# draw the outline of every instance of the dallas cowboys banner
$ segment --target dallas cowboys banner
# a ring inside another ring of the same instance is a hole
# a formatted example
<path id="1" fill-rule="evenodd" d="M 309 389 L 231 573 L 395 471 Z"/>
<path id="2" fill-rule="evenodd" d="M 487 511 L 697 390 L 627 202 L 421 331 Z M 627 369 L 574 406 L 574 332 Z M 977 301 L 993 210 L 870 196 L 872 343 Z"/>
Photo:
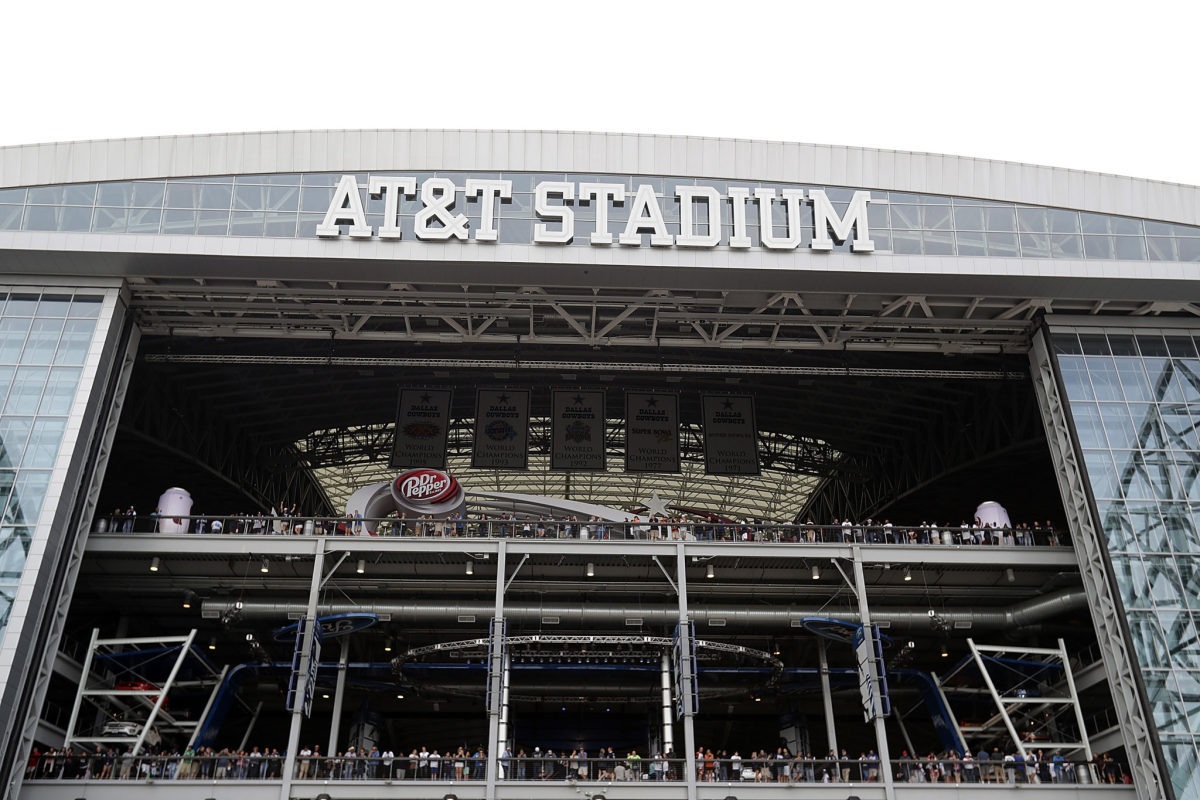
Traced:
<path id="1" fill-rule="evenodd" d="M 400 392 L 393 449 L 389 465 L 394 468 L 426 467 L 446 469 L 446 448 L 451 408 L 451 390 L 402 389 Z"/>
<path id="2" fill-rule="evenodd" d="M 552 423 L 551 470 L 605 470 L 605 396 L 603 391 L 554 390 L 552 394 Z"/>
<path id="3" fill-rule="evenodd" d="M 706 473 L 716 475 L 757 475 L 760 471 L 758 460 L 756 428 L 753 398 L 749 396 L 703 395 L 701 399 L 703 419 Z"/>
<path id="4" fill-rule="evenodd" d="M 626 392 L 626 472 L 680 472 L 678 395 L 677 394 Z"/>
<path id="5" fill-rule="evenodd" d="M 478 389 L 477 393 L 476 420 L 472 466 L 476 468 L 509 469 L 526 469 L 529 420 L 530 390 Z"/>

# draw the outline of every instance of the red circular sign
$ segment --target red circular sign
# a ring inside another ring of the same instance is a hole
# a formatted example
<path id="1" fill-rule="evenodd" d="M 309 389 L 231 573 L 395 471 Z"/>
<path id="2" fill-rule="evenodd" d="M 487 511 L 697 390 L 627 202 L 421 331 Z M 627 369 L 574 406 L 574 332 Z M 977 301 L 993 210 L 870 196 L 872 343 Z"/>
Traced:
<path id="1" fill-rule="evenodd" d="M 462 488 L 456 478 L 442 471 L 429 468 L 420 468 L 405 472 L 397 477 L 392 484 L 392 496 L 400 505 L 418 513 L 438 514 L 451 512 L 461 505 L 463 498 Z"/>

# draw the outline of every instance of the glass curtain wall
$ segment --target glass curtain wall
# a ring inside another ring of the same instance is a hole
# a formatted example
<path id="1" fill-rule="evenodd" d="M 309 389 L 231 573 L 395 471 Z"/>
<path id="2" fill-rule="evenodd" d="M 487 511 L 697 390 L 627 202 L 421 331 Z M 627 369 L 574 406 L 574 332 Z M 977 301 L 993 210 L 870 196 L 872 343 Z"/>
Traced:
<path id="1" fill-rule="evenodd" d="M 88 360 L 103 305 L 100 294 L 84 295 L 70 292 L 0 291 L 0 642 L 4 635 L 40 515 L 54 513 L 45 501 L 53 482 L 52 476 Z"/>
<path id="2" fill-rule="evenodd" d="M 1177 797 L 1200 797 L 1200 640 L 1200 418 L 1200 330 L 1110 330 L 1054 328 L 1052 339 L 1087 471 L 1155 721 Z"/>

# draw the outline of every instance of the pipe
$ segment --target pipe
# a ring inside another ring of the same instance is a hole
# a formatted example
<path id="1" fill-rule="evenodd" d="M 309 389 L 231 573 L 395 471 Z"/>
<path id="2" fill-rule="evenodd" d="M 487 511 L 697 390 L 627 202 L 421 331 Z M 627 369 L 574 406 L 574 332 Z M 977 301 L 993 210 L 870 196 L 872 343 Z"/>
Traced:
<path id="1" fill-rule="evenodd" d="M 640 607 L 588 605 L 537 605 L 517 604 L 505 607 L 505 618 L 520 622 L 538 622 L 544 616 L 557 616 L 562 630 L 573 628 L 623 627 L 626 618 L 639 617 L 646 624 L 673 626 L 678 623 L 679 609 L 672 604 Z M 970 623 L 972 630 L 1003 630 L 1033 624 L 1087 607 L 1086 594 L 1081 588 L 1036 597 L 1002 609 L 937 610 L 936 618 L 945 624 Z M 791 621 L 810 616 L 834 616 L 851 621 L 858 621 L 859 613 L 848 608 L 833 612 L 828 608 L 740 606 L 703 606 L 689 609 L 689 614 L 700 627 L 715 619 L 723 619 L 730 632 L 758 628 L 791 628 Z M 449 604 L 431 601 L 420 603 L 375 602 L 362 604 L 347 602 L 323 603 L 317 609 L 320 616 L 364 612 L 390 615 L 391 623 L 451 622 L 461 615 L 473 615 L 479 620 L 489 620 L 495 612 L 494 605 L 477 603 Z M 872 610 L 873 621 L 904 629 L 930 628 L 931 620 L 928 607 L 885 608 Z M 305 614 L 306 606 L 300 603 L 276 603 L 246 600 L 240 612 L 241 618 L 278 619 L 296 618 Z M 206 600 L 202 605 L 204 617 L 214 618 L 233 610 L 233 602 Z"/>

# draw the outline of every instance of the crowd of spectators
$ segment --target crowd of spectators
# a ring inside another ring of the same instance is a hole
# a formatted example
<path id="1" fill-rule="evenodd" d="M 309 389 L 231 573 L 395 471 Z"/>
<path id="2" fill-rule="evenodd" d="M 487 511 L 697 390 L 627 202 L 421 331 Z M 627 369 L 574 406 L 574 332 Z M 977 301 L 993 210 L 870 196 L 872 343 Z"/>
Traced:
<path id="1" fill-rule="evenodd" d="M 107 780 L 279 780 L 286 760 L 277 748 L 230 749 L 201 748 L 136 755 L 102 747 L 90 753 L 66 748 L 32 752 L 27 764 L 26 779 Z M 897 782 L 1022 784 L 1027 783 L 1128 783 L 1129 778 L 1122 765 L 1107 754 L 1098 755 L 1090 762 L 1073 761 L 1037 750 L 1024 755 L 980 748 L 977 754 L 949 751 L 913 757 L 906 749 L 892 763 L 893 777 Z M 298 780 L 385 780 L 458 782 L 485 779 L 488 757 L 483 746 L 440 749 L 414 748 L 406 755 L 393 753 L 390 749 L 349 747 L 333 756 L 322 755 L 319 745 L 298 751 L 293 777 Z M 882 781 L 880 759 L 873 749 L 853 757 L 844 749 L 821 758 L 780 748 L 755 750 L 743 757 L 738 750 L 699 748 L 695 761 L 697 782 L 811 783 L 868 783 Z M 613 782 L 683 780 L 687 762 L 672 751 L 643 756 L 635 748 L 620 756 L 611 746 L 590 755 L 585 749 L 559 750 L 535 748 L 503 751 L 499 760 L 498 779 L 519 781 L 550 780 Z"/>
<path id="2" fill-rule="evenodd" d="M 856 522 L 846 518 L 822 525 L 810 519 L 801 524 L 750 520 L 736 521 L 713 517 L 635 517 L 620 523 L 595 517 L 535 517 L 505 512 L 497 515 L 454 514 L 446 518 L 402 515 L 366 521 L 357 510 L 344 517 L 298 517 L 294 506 L 279 506 L 285 510 L 221 516 L 192 515 L 173 519 L 177 524 L 186 520 L 189 532 L 205 534 L 284 535 L 358 535 L 370 530 L 383 537 L 500 537 L 605 540 L 618 539 L 799 543 L 845 543 L 915 545 L 956 545 L 1055 546 L 1067 543 L 1065 533 L 1055 528 L 1051 521 L 997 525 L 977 519 L 953 524 L 923 521 L 919 524 L 893 524 L 889 519 Z M 116 532 L 158 531 L 158 511 L 148 515 L 143 527 L 138 528 L 136 510 L 131 506 L 125 512 L 117 508 L 106 521 L 105 530 Z"/>

